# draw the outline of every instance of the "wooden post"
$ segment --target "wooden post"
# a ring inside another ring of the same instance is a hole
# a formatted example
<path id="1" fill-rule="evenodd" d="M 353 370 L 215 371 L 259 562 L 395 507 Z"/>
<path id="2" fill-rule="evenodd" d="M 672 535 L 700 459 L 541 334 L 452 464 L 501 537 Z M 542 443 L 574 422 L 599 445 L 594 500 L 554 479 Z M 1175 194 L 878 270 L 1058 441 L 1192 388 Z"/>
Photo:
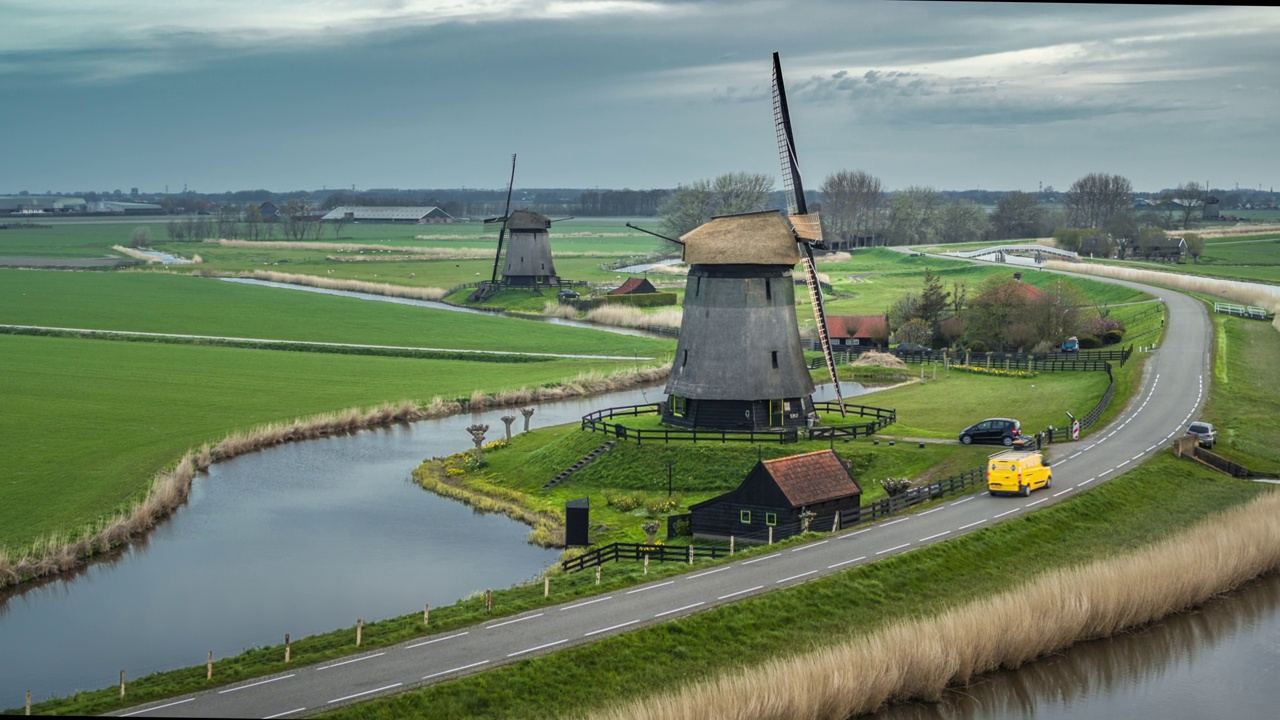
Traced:
<path id="1" fill-rule="evenodd" d="M 121 669 L 120 674 L 120 697 L 122 701 L 125 697 L 126 692 L 125 679 L 125 671 Z"/>
<path id="2" fill-rule="evenodd" d="M 771 525 L 768 529 L 768 544 L 771 545 L 773 544 L 773 528 Z"/>
<path id="3" fill-rule="evenodd" d="M 549 599 L 549 576 L 544 577 L 544 599 Z"/>
<path id="4" fill-rule="evenodd" d="M 429 625 L 429 602 L 424 605 L 424 616 L 423 614 L 424 627 Z"/>
<path id="5" fill-rule="evenodd" d="M 644 575 L 648 576 L 647 575 L 649 570 L 649 564 L 650 556 L 647 552 L 644 556 Z"/>
<path id="6" fill-rule="evenodd" d="M 736 537 L 731 535 L 730 540 L 730 556 L 733 556 L 735 551 L 735 543 Z"/>
<path id="7" fill-rule="evenodd" d="M 597 564 L 596 569 L 596 584 L 598 587 L 601 583 L 602 571 L 602 566 Z"/>
<path id="8" fill-rule="evenodd" d="M 836 532 L 840 529 L 840 525 L 841 515 L 838 509 L 834 514 L 832 532 Z"/>
<path id="9" fill-rule="evenodd" d="M 286 632 L 285 639 L 285 662 L 287 665 L 290 661 L 291 648 L 290 641 L 290 635 Z"/>
<path id="10" fill-rule="evenodd" d="M 362 642 L 362 627 L 363 623 L 362 619 L 358 619 L 357 623 L 356 632 L 356 644 L 358 648 Z"/>
<path id="11" fill-rule="evenodd" d="M 492 608 L 492 589 L 485 590 L 485 607 L 486 613 L 491 612 Z"/>
<path id="12" fill-rule="evenodd" d="M 212 676 L 213 662 L 213 654 L 211 649 L 208 654 L 206 680 L 211 680 Z"/>
<path id="13" fill-rule="evenodd" d="M 693 565 L 694 549 L 692 545 L 693 544 L 689 544 L 687 552 L 687 561 L 689 565 Z"/>
<path id="14" fill-rule="evenodd" d="M 31 713 L 31 691 L 26 691 L 26 697 L 25 714 L 29 716 Z"/>

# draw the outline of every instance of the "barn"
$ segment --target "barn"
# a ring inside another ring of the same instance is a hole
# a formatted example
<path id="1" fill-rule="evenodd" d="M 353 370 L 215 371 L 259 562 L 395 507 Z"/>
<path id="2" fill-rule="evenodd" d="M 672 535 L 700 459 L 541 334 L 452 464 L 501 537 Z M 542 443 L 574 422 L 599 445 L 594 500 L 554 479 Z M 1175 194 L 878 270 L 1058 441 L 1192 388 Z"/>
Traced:
<path id="1" fill-rule="evenodd" d="M 631 277 L 619 287 L 609 291 L 607 295 L 624 295 L 656 293 L 657 289 L 651 282 L 644 278 Z"/>
<path id="2" fill-rule="evenodd" d="M 334 208 L 320 218 L 323 222 L 390 223 L 413 223 L 420 224 L 451 223 L 454 219 L 438 207 L 382 206 L 340 206 Z"/>
<path id="3" fill-rule="evenodd" d="M 888 315 L 849 315 L 849 316 L 828 316 L 828 334 L 831 344 L 831 349 L 836 352 L 847 352 L 868 348 L 887 347 L 889 335 Z"/>
<path id="4" fill-rule="evenodd" d="M 838 513 L 842 523 L 857 521 L 860 504 L 861 490 L 843 461 L 831 449 L 818 451 L 758 462 L 736 490 L 690 506 L 690 527 L 695 537 L 724 539 L 731 536 L 749 541 L 767 541 L 771 527 L 775 540 L 801 533 L 802 512 L 812 512 L 811 529 L 833 529 Z"/>

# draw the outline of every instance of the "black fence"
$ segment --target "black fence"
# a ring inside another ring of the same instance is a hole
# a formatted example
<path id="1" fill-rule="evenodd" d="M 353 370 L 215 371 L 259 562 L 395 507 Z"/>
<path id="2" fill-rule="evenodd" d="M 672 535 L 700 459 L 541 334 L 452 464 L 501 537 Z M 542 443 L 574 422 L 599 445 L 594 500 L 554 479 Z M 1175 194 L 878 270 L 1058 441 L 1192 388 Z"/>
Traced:
<path id="1" fill-rule="evenodd" d="M 1248 478 L 1253 476 L 1252 470 L 1246 467 L 1197 445 L 1192 450 L 1193 457 L 1198 460 L 1236 478 Z"/>
<path id="2" fill-rule="evenodd" d="M 916 363 L 941 362 L 993 368 L 1050 372 L 1061 371 L 1105 371 L 1107 361 L 1118 361 L 1122 366 L 1133 353 L 1133 345 L 1119 350 L 1084 351 L 1076 353 L 1026 353 L 980 352 L 904 351 L 896 349 L 888 351 L 905 362 Z M 868 348 L 862 351 L 833 353 L 837 364 L 853 362 L 862 353 L 876 348 Z M 810 362 L 809 369 L 817 369 L 826 362 L 821 358 L 816 358 Z"/>
<path id="3" fill-rule="evenodd" d="M 603 433 L 616 438 L 636 441 L 639 446 L 645 441 L 666 443 L 675 442 L 735 442 L 788 444 L 798 442 L 802 437 L 811 440 L 845 437 L 851 438 L 871 436 L 896 421 L 896 410 L 844 403 L 845 412 L 858 416 L 873 418 L 866 422 L 841 425 L 753 430 L 727 430 L 664 428 L 630 428 L 612 421 L 616 417 L 657 415 L 662 413 L 662 403 L 650 403 L 640 405 L 615 407 L 594 411 L 582 416 L 582 429 Z M 816 409 L 830 413 L 839 412 L 840 404 L 833 402 L 819 402 L 814 404 Z"/>
<path id="4" fill-rule="evenodd" d="M 639 561 L 647 557 L 652 561 L 661 562 L 690 562 L 698 558 L 712 559 L 729 556 L 729 549 L 712 545 L 676 545 L 670 546 L 662 544 L 613 543 L 592 550 L 580 556 L 562 562 L 562 570 L 569 572 L 576 571 L 613 561 L 630 560 Z"/>

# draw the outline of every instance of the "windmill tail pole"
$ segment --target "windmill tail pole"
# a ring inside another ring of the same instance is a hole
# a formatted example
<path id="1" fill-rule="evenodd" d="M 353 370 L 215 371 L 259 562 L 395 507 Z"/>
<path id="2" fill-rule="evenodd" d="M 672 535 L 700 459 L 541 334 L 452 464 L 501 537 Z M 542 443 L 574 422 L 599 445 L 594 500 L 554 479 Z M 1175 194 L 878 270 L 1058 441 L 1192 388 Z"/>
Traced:
<path id="1" fill-rule="evenodd" d="M 638 230 L 645 233 L 668 241 L 682 246 L 685 244 L 683 241 L 660 234 L 634 225 L 627 221 L 626 227 Z"/>

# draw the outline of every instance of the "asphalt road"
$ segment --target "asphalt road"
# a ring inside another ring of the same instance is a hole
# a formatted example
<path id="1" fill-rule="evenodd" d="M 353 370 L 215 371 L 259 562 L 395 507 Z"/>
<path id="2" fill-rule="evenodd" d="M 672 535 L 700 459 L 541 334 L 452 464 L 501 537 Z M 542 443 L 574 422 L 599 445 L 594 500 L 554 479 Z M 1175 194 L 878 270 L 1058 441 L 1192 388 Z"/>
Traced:
<path id="1" fill-rule="evenodd" d="M 1208 378 L 1211 325 L 1203 306 L 1185 295 L 1129 283 L 1121 283 L 1161 296 L 1168 303 L 1170 320 L 1166 339 L 1148 365 L 1139 393 L 1116 421 L 1079 442 L 1048 447 L 1053 470 L 1053 486 L 1025 498 L 996 498 L 980 493 L 948 501 L 907 516 L 835 534 L 809 544 L 711 568 L 693 568 L 684 575 L 435 636 L 320 665 L 300 666 L 289 672 L 121 711 L 115 715 L 151 717 L 293 717 L 312 714 L 534 657 L 766 593 L 959 536 L 1052 505 L 1117 476 L 1181 435 L 1200 407 Z"/>

